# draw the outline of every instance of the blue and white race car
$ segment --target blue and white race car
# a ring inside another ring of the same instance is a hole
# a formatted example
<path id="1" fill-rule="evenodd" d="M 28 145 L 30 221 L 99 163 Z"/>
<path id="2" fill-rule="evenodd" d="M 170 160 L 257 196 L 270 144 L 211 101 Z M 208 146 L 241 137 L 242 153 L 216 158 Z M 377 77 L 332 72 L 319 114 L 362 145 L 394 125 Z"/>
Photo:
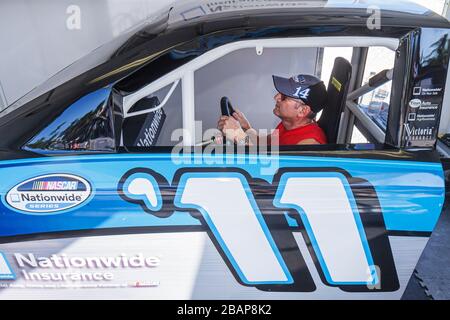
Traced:
<path id="1" fill-rule="evenodd" d="M 252 1 L 187 1 L 158 14 L 158 18 L 94 52 L 0 112 L 0 300 L 17 298 L 206 299 L 400 299 L 443 209 L 446 189 L 444 171 L 449 162 L 441 158 L 437 149 L 445 147 L 444 140 L 437 143 L 449 58 L 450 22 L 417 5 L 402 2 L 360 1 Z M 226 96 L 259 128 L 269 131 L 277 125 L 271 109 L 274 91 L 271 74 L 288 76 L 297 73 L 314 74 L 327 84 L 328 103 L 317 121 L 328 137 L 328 144 L 252 148 L 214 141 L 221 98 Z M 378 4 L 382 25 L 372 28 L 367 24 L 372 15 L 367 7 Z M 384 67 L 371 75 L 366 65 L 373 57 Z M 382 59 L 372 53 L 385 52 L 388 58 Z"/>

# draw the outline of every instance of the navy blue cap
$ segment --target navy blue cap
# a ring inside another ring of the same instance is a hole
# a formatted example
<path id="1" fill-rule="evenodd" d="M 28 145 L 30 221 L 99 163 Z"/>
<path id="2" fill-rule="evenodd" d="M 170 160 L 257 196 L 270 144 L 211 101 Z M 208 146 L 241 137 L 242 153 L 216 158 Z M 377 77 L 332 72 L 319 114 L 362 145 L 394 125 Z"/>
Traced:
<path id="1" fill-rule="evenodd" d="M 285 78 L 273 75 L 274 86 L 278 92 L 292 98 L 301 100 L 310 107 L 315 114 L 324 108 L 327 100 L 327 92 L 323 81 L 312 75 L 297 75 L 290 78 Z"/>

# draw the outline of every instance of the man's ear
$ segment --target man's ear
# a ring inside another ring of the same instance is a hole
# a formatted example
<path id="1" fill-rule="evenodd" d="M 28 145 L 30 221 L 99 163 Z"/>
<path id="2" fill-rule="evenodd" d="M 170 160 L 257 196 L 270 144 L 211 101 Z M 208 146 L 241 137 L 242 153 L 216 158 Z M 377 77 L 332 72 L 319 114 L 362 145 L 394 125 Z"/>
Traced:
<path id="1" fill-rule="evenodd" d="M 301 109 L 299 113 L 302 117 L 306 117 L 311 111 L 311 110 L 310 106 L 306 105 L 302 105 Z"/>

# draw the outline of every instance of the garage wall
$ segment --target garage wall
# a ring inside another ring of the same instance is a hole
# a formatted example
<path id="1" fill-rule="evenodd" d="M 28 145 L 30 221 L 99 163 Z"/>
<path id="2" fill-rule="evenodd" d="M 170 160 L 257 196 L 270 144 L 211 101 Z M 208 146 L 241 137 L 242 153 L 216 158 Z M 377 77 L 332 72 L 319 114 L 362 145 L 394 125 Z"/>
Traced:
<path id="1" fill-rule="evenodd" d="M 128 29 L 148 18 L 154 13 L 173 2 L 172 0 L 56 0 L 1 0 L 0 8 L 0 111 L 3 104 L 9 105 L 56 73 L 101 45 L 110 41 Z"/>
<path id="2" fill-rule="evenodd" d="M 5 108 L 7 104 L 6 101 L 5 94 L 4 96 L 3 89 L 0 81 L 0 111 L 4 108 Z"/>
<path id="3" fill-rule="evenodd" d="M 298 74 L 319 74 L 321 70 L 316 70 L 316 64 L 318 52 L 318 48 L 299 48 L 271 49 L 265 48 L 262 55 L 256 55 L 256 49 L 242 49 L 229 54 L 195 72 L 195 119 L 202 122 L 203 132 L 211 128 L 216 128 L 218 119 L 220 115 L 220 100 L 222 96 L 227 96 L 234 107 L 242 111 L 255 129 L 274 129 L 279 122 L 278 118 L 272 114 L 275 103 L 273 98 L 276 93 L 273 83 L 272 74 L 287 77 Z"/>

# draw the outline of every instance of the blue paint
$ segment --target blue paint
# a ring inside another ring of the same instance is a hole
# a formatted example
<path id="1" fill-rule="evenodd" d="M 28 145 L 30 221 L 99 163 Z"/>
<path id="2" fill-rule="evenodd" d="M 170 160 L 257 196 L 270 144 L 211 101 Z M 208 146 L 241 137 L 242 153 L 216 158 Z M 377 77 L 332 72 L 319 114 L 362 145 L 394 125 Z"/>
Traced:
<path id="1" fill-rule="evenodd" d="M 277 168 L 297 168 L 326 167 L 339 168 L 348 172 L 351 176 L 367 180 L 374 188 L 378 196 L 387 229 L 394 231 L 416 231 L 431 232 L 434 228 L 441 212 L 445 193 L 443 171 L 440 163 L 427 163 L 407 161 L 396 161 L 318 157 L 234 155 L 205 156 L 203 160 L 213 160 L 219 157 L 226 159 L 230 164 L 195 164 L 176 164 L 172 162 L 170 154 L 104 154 L 100 155 L 64 156 L 5 161 L 0 162 L 0 222 L 0 236 L 5 236 L 48 232 L 105 228 L 156 226 L 199 226 L 199 221 L 186 212 L 178 212 L 167 218 L 159 218 L 144 212 L 140 206 L 125 201 L 118 195 L 117 186 L 122 176 L 128 171 L 138 167 L 151 168 L 163 176 L 170 184 L 176 171 L 182 168 L 221 168 L 225 167 L 245 169 L 253 178 L 259 178 L 271 183 Z M 58 215 L 38 216 L 29 216 L 13 211 L 4 205 L 6 193 L 14 186 L 37 175 L 61 173 L 77 175 L 89 181 L 96 195 L 83 207 L 77 207 L 70 211 Z M 175 158 L 181 160 L 195 159 L 202 160 L 202 156 L 180 155 Z M 271 160 L 279 165 L 265 172 L 261 172 L 261 167 L 268 169 Z"/>
<path id="2" fill-rule="evenodd" d="M 299 226 L 296 219 L 291 218 L 288 214 L 288 213 L 285 212 L 284 215 L 287 221 L 289 226 L 292 227 L 297 227 Z"/>
<path id="3" fill-rule="evenodd" d="M 15 280 L 16 278 L 16 276 L 10 264 L 5 255 L 1 252 L 0 253 L 0 258 L 3 262 L 4 260 L 4 265 L 6 265 L 8 273 L 0 273 L 0 280 Z"/>

